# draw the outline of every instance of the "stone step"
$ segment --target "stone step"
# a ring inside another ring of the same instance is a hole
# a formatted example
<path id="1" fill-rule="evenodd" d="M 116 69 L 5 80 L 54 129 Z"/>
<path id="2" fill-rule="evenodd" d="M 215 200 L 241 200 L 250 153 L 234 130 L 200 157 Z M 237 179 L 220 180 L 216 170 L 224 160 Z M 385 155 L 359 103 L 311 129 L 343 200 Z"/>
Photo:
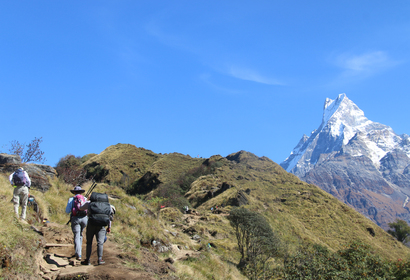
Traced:
<path id="1" fill-rule="evenodd" d="M 46 243 L 45 247 L 72 247 L 75 245 L 73 244 L 64 244 L 50 243 Z"/>

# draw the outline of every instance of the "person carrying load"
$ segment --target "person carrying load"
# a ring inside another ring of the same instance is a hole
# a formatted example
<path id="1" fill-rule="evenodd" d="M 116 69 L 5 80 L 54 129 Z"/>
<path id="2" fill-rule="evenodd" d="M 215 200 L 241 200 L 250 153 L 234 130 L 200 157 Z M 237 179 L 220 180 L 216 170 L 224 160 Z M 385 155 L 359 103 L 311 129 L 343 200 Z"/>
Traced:
<path id="1" fill-rule="evenodd" d="M 102 260 L 103 254 L 103 247 L 105 239 L 107 233 L 111 232 L 111 222 L 110 218 L 113 213 L 113 209 L 110 204 L 108 199 L 108 195 L 104 193 L 99 193 L 93 192 L 89 198 L 80 208 L 80 210 L 88 210 L 88 221 L 86 233 L 86 244 L 87 242 L 86 251 L 86 259 L 81 263 L 84 265 L 91 265 L 90 259 L 92 250 L 92 243 L 95 235 L 97 243 L 97 247 L 98 265 L 102 265 L 106 263 Z"/>

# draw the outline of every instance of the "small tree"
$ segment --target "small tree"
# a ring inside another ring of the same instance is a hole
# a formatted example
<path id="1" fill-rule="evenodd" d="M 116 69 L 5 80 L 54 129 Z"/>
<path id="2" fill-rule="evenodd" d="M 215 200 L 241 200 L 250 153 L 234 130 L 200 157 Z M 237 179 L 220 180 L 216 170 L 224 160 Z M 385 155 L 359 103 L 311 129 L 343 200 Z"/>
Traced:
<path id="1" fill-rule="evenodd" d="M 394 229 L 393 230 L 389 229 L 387 232 L 393 236 L 399 241 L 403 243 L 405 243 L 408 241 L 410 234 L 410 226 L 404 220 L 398 219 L 397 218 L 396 222 L 390 223 L 388 224 L 390 228 Z"/>
<path id="2" fill-rule="evenodd" d="M 44 163 L 46 159 L 44 156 L 44 152 L 40 149 L 40 144 L 43 142 L 42 137 L 38 138 L 35 137 L 28 145 L 22 144 L 18 141 L 14 140 L 10 142 L 11 148 L 9 149 L 9 153 L 17 155 L 21 157 L 23 163 L 30 162 L 35 162 Z"/>
<path id="3" fill-rule="evenodd" d="M 238 266 L 245 272 L 250 279 L 259 279 L 263 276 L 265 278 L 268 271 L 267 269 L 270 259 L 276 256 L 280 256 L 282 253 L 282 246 L 280 241 L 276 234 L 274 233 L 267 220 L 261 215 L 259 213 L 253 212 L 245 208 L 234 208 L 230 213 L 228 218 L 235 231 L 239 250 L 241 254 L 241 259 Z"/>

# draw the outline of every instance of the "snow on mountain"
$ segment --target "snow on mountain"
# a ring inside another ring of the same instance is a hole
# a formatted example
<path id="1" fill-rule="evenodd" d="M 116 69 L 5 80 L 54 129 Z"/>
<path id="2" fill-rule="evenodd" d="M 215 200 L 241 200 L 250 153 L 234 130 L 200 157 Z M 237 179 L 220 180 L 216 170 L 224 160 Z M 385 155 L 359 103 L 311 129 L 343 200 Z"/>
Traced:
<path id="1" fill-rule="evenodd" d="M 363 111 L 343 93 L 334 100 L 327 98 L 324 105 L 322 122 L 318 129 L 313 131 L 310 137 L 303 136 L 290 155 L 281 165 L 284 169 L 297 175 L 302 176 L 312 168 L 317 162 L 321 154 L 326 154 L 339 151 L 343 146 L 348 145 L 349 142 L 357 133 L 366 147 L 361 152 L 353 150 L 351 155 L 356 156 L 367 155 L 377 167 L 381 158 L 388 152 L 396 148 L 403 140 L 400 136 L 396 135 L 392 129 L 385 125 L 368 120 L 365 116 Z M 407 153 L 410 156 L 409 150 Z"/>
<path id="2" fill-rule="evenodd" d="M 340 94 L 335 100 L 327 98 L 324 104 L 322 121 L 318 129 L 314 130 L 309 137 L 304 135 L 290 155 L 281 165 L 286 170 L 294 174 L 304 181 L 316 185 L 352 207 L 384 228 L 388 228 L 388 223 L 400 218 L 410 223 L 410 209 L 407 205 L 410 194 L 410 135 L 397 135 L 391 127 L 367 119 L 363 111 L 344 94 Z"/>

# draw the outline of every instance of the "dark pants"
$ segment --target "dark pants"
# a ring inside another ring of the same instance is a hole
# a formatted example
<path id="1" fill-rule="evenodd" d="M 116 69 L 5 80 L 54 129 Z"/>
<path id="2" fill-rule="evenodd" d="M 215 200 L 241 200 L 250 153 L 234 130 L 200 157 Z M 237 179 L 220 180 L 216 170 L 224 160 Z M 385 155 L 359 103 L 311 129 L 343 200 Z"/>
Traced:
<path id="1" fill-rule="evenodd" d="M 87 242 L 86 249 L 86 260 L 90 260 L 92 249 L 92 244 L 94 237 L 95 236 L 96 236 L 97 244 L 97 253 L 98 259 L 101 259 L 103 255 L 103 249 L 104 239 L 106 234 L 106 230 L 104 226 L 96 226 L 89 223 L 87 224 L 86 235 L 86 244 Z"/>

